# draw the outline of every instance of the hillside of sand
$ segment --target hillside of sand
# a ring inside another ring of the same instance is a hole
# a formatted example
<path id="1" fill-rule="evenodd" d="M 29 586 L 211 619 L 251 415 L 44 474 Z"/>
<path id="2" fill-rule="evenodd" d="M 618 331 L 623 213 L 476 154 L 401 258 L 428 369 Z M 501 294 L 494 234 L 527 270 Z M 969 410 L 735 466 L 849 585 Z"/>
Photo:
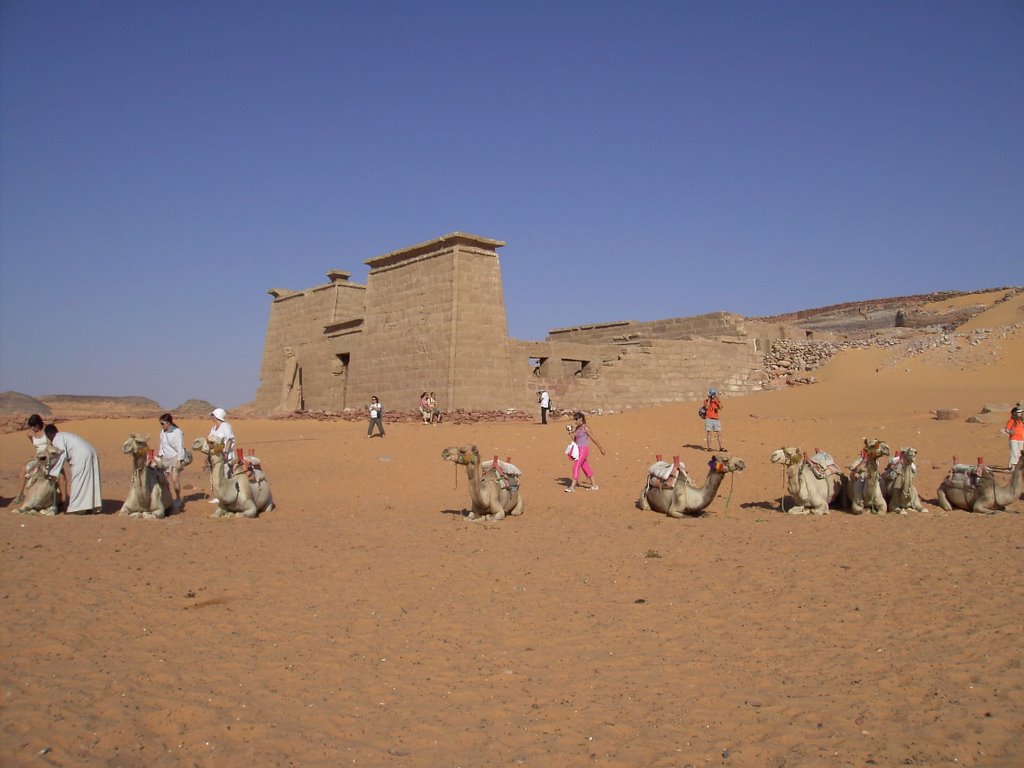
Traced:
<path id="1" fill-rule="evenodd" d="M 964 416 L 1023 398 L 1024 350 L 1019 297 L 973 317 L 978 327 L 932 337 L 915 349 L 878 346 L 841 351 L 815 373 L 818 382 L 723 402 L 724 445 L 747 466 L 725 480 L 705 516 L 676 520 L 635 507 L 653 456 L 679 454 L 698 483 L 707 472 L 703 430 L 692 403 L 588 417 L 601 451 L 592 457 L 599 490 L 564 494 L 568 472 L 562 423 L 386 424 L 386 438 L 368 440 L 362 423 L 325 420 L 241 420 L 234 425 L 241 446 L 255 451 L 268 470 L 278 508 L 256 520 L 212 520 L 200 460 L 184 472 L 186 510 L 159 522 L 115 515 L 132 481 L 121 444 L 129 432 L 156 433 L 156 419 L 86 419 L 62 424 L 97 446 L 104 473 L 104 514 L 90 517 L 0 514 L 0 683 L 3 689 L 0 752 L 8 765 L 39 766 L 510 766 L 1019 766 L 1024 738 L 1024 501 L 993 517 L 938 509 L 934 492 L 954 456 L 1005 463 L 1007 442 L 998 425 L 934 418 L 936 409 L 957 408 Z M 780 511 L 783 477 L 767 456 L 784 444 L 830 451 L 844 465 L 853 459 L 866 436 L 919 450 L 918 487 L 928 509 L 905 516 L 789 516 Z M 470 443 L 521 466 L 525 514 L 499 522 L 469 522 L 466 474 L 439 459 L 443 447 Z M 0 434 L 0 496 L 8 508 L 30 448 L 23 433 Z M 208 432 L 205 418 L 180 420 L 188 440 Z"/>

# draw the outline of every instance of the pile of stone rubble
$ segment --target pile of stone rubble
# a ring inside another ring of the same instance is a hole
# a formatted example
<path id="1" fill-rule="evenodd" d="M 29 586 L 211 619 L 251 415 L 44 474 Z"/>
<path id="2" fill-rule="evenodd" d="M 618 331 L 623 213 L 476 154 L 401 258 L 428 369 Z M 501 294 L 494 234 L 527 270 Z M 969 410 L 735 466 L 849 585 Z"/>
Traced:
<path id="1" fill-rule="evenodd" d="M 898 346 L 901 342 L 898 338 L 886 337 L 879 337 L 863 340 L 819 341 L 775 340 L 770 351 L 764 358 L 764 368 L 767 382 L 783 380 L 788 384 L 801 384 L 814 383 L 816 379 L 808 373 L 824 365 L 839 351 L 857 348 Z"/>
<path id="2" fill-rule="evenodd" d="M 1003 338 L 1022 327 L 1019 323 L 992 329 L 985 328 L 959 333 L 939 329 L 933 334 L 908 340 L 897 336 L 879 336 L 858 340 L 822 341 L 775 340 L 764 360 L 765 383 L 778 385 L 782 383 L 790 385 L 815 383 L 816 378 L 808 374 L 827 363 L 837 352 L 848 349 L 874 347 L 888 347 L 897 348 L 896 359 L 904 359 L 935 349 L 943 347 L 959 350 L 982 347 L 987 340 Z"/>

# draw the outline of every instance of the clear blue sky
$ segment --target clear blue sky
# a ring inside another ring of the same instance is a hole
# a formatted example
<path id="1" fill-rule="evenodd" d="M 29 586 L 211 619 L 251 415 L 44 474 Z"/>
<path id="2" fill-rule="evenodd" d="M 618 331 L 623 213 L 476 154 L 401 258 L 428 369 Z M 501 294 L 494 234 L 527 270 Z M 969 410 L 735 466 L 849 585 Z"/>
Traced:
<path id="1" fill-rule="evenodd" d="M 549 329 L 587 322 L 668 317 L 723 310 L 754 316 L 881 296 L 1022 284 L 1024 231 L 1024 4 L 1017 0 L 861 2 L 501 1 L 431 2 L 203 2 L 2 0 L 0 9 L 0 392 L 147 395 L 169 408 L 198 397 L 229 408 L 254 399 L 272 287 L 301 289 L 325 282 L 328 269 L 343 269 L 365 282 L 365 259 L 457 230 L 508 241 L 500 251 L 510 335 L 541 340 Z"/>

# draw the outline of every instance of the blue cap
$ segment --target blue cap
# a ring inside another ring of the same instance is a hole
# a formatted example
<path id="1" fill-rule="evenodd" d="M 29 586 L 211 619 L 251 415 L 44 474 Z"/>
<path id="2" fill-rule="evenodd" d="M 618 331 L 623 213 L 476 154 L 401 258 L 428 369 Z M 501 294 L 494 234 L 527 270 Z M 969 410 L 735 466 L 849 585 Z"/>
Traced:
<path id="1" fill-rule="evenodd" d="M 716 389 L 713 388 L 709 390 L 709 394 L 713 396 L 717 394 L 717 393 Z"/>

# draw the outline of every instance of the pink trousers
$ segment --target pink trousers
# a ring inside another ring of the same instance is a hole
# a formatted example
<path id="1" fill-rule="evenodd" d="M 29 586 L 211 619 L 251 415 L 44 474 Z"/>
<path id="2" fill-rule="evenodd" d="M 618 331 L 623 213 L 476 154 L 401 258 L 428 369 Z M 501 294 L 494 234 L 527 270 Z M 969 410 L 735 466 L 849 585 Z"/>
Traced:
<path id="1" fill-rule="evenodd" d="M 588 479 L 592 478 L 592 471 L 588 462 L 590 450 L 589 445 L 585 446 L 579 446 L 579 455 L 578 459 L 574 461 L 573 465 L 572 474 L 573 480 L 578 481 L 579 474 L 581 470 Z"/>

